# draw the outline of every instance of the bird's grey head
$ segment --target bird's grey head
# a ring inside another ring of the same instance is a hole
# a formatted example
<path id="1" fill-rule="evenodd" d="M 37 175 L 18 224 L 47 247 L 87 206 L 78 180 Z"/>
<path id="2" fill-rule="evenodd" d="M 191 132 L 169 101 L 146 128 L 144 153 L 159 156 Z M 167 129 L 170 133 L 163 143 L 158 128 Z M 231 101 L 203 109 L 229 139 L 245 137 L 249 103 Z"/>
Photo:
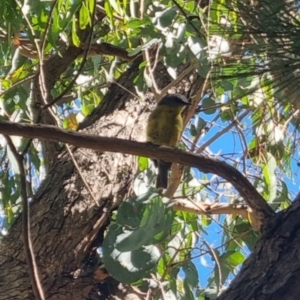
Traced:
<path id="1" fill-rule="evenodd" d="M 160 106 L 161 105 L 178 106 L 184 106 L 189 105 L 191 104 L 186 97 L 180 94 L 170 94 L 165 96 L 159 101 L 158 105 Z"/>

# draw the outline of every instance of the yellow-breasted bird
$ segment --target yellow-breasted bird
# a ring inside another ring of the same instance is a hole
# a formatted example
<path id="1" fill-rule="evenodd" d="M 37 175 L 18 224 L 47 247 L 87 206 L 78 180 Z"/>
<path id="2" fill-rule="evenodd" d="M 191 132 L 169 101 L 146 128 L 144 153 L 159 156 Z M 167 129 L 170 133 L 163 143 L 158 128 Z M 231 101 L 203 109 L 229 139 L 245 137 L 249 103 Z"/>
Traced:
<path id="1" fill-rule="evenodd" d="M 146 134 L 147 141 L 157 145 L 172 147 L 176 147 L 180 140 L 183 129 L 183 125 L 182 112 L 185 106 L 190 105 L 190 103 L 187 98 L 180 94 L 171 94 L 163 97 L 159 102 L 156 107 L 150 115 L 148 120 Z M 156 184 L 156 188 L 167 188 L 168 182 L 168 172 L 171 166 L 170 162 L 159 160 L 154 160 L 155 167 L 158 167 L 158 172 Z"/>

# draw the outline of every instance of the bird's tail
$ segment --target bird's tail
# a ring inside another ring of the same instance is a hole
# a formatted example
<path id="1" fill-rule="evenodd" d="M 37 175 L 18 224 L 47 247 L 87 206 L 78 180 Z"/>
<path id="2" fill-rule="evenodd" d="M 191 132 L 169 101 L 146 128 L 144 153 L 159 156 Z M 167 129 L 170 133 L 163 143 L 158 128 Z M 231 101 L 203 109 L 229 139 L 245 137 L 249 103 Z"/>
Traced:
<path id="1" fill-rule="evenodd" d="M 172 163 L 160 160 L 157 162 L 158 166 L 158 173 L 156 183 L 156 188 L 167 188 L 168 184 L 168 171 L 170 170 Z"/>

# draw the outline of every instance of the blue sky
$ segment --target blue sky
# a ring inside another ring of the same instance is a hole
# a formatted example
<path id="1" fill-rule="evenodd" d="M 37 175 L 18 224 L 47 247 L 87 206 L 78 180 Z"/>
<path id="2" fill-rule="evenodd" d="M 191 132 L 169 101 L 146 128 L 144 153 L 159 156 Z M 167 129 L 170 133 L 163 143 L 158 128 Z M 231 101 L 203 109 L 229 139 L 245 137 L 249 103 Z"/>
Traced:
<path id="1" fill-rule="evenodd" d="M 214 155 L 220 154 L 220 159 L 223 159 L 221 155 L 235 153 L 234 157 L 239 158 L 243 157 L 243 150 L 238 130 L 233 126 L 232 130 L 219 137 L 218 139 L 209 146 L 209 151 Z M 213 272 L 214 264 L 210 254 L 206 254 L 201 258 L 196 258 L 193 263 L 198 267 L 200 284 L 203 287 L 207 286 L 208 279 Z M 295 156 L 292 160 L 292 169 L 294 173 L 292 177 L 286 176 L 282 171 L 277 171 L 278 177 L 285 181 L 293 199 L 298 192 L 299 186 L 299 173 L 297 163 L 299 157 L 299 153 L 295 153 Z M 217 216 L 218 222 L 212 221 L 211 225 L 210 225 L 204 229 L 209 233 L 203 236 L 212 248 L 219 247 L 222 243 L 222 228 L 217 224 L 219 223 L 223 224 L 224 216 Z M 221 130 L 229 124 L 229 122 L 224 123 L 219 120 L 214 123 L 200 141 L 200 146 L 214 136 Z M 253 136 L 252 129 L 249 127 L 252 123 L 249 117 L 245 117 L 241 124 L 245 127 L 247 134 L 244 136 L 248 145 Z M 215 119 L 216 114 L 209 115 L 202 113 L 198 114 L 208 123 Z M 243 254 L 246 256 L 250 254 L 249 250 L 246 245 L 243 250 Z M 200 180 L 202 178 L 202 174 L 197 170 L 193 171 Z M 295 128 L 291 125 L 287 128 L 290 132 L 294 132 Z M 185 132 L 185 136 L 189 137 L 189 133 Z M 223 200 L 227 202 L 228 201 L 225 197 Z M 232 160 L 227 162 L 232 164 Z M 212 178 L 210 174 L 208 178 Z M 230 275 L 230 279 L 234 278 Z"/>

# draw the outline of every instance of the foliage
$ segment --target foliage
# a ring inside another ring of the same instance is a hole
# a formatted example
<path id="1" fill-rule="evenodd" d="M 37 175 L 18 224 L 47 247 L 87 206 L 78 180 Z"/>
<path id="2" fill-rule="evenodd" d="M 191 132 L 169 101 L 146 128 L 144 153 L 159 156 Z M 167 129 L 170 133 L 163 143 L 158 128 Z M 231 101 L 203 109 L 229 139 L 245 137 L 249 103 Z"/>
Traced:
<path id="1" fill-rule="evenodd" d="M 171 229 L 173 218 L 173 210 L 165 206 L 159 195 L 150 190 L 149 192 L 141 197 L 134 197 L 123 203 L 119 206 L 117 217 L 115 222 L 111 224 L 108 230 L 106 238 L 103 244 L 103 257 L 105 265 L 112 269 L 115 274 L 115 278 L 123 282 L 134 282 L 144 277 L 147 272 L 154 269 L 160 256 L 158 248 L 153 245 L 155 244 L 164 241 L 168 233 Z"/>
<path id="2" fill-rule="evenodd" d="M 187 151 L 207 154 L 226 161 L 234 166 L 248 178 L 275 210 L 281 210 L 288 206 L 294 192 L 292 183 L 299 183 L 296 171 L 298 130 L 298 119 L 294 111 L 297 107 L 295 87 L 298 81 L 298 71 L 297 67 L 299 18 L 296 14 L 290 21 L 277 17 L 284 7 L 285 1 L 262 1 L 255 6 L 234 1 L 220 0 L 201 8 L 197 1 L 101 1 L 96 5 L 102 9 L 103 21 L 94 25 L 95 2 L 91 0 L 75 1 L 25 1 L 21 8 L 19 1 L 7 1 L 0 2 L 1 20 L 1 41 L 0 71 L 1 81 L 1 120 L 35 123 L 40 119 L 32 93 L 32 77 L 37 71 L 39 54 L 36 48 L 36 38 L 40 46 L 44 42 L 43 58 L 62 52 L 62 41 L 68 45 L 81 46 L 80 30 L 93 26 L 92 46 L 104 42 L 128 51 L 129 58 L 156 50 L 158 60 L 164 64 L 169 75 L 175 80 L 180 74 L 182 64 L 192 65 L 196 73 L 207 80 L 208 86 L 202 99 L 192 99 L 200 102 L 196 113 L 188 122 L 181 147 Z M 206 294 L 212 299 L 230 282 L 249 253 L 254 247 L 259 235 L 251 228 L 251 219 L 235 215 L 216 216 L 172 210 L 172 204 L 151 188 L 156 173 L 149 159 L 139 158 L 139 169 L 135 184 L 135 197 L 124 200 L 107 232 L 103 248 L 103 259 L 112 275 L 123 282 L 136 283 L 142 290 L 153 289 L 158 300 L 162 293 L 170 299 L 203 299 Z M 85 60 L 81 55 L 56 83 L 52 93 L 54 99 L 61 96 L 71 86 L 71 90 L 52 107 L 60 127 L 76 130 L 80 121 L 100 104 L 112 81 L 116 81 L 131 63 L 121 58 L 103 54 L 90 56 Z M 245 204 L 230 184 L 215 176 L 203 174 L 186 167 L 183 180 L 174 197 L 198 203 L 212 203 Z M 4 216 L 2 229 L 8 229 L 21 210 L 20 199 L 19 172 L 6 142 L 2 138 L 0 151 L 1 205 Z M 41 142 L 32 142 L 25 138 L 13 138 L 17 149 L 25 154 L 29 199 L 33 196 L 47 172 L 47 163 Z M 149 69 L 149 61 L 145 60 L 139 65 L 140 73 L 133 81 L 140 98 L 155 86 L 155 78 Z M 275 25 L 289 41 L 289 47 L 283 48 L 280 36 L 275 34 Z M 259 11 L 252 23 L 245 17 L 246 12 L 253 13 Z M 289 11 L 298 13 L 298 9 L 287 5 Z M 79 69 L 80 73 L 73 86 L 72 81 Z M 286 89 L 293 91 L 288 96 Z"/>

